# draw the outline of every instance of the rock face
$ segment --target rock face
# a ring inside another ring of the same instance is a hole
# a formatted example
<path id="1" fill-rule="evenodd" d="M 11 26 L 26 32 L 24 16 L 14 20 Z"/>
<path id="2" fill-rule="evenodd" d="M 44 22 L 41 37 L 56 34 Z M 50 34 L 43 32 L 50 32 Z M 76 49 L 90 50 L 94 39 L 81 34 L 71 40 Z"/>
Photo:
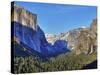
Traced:
<path id="1" fill-rule="evenodd" d="M 62 33 L 59 35 L 55 35 L 55 37 L 50 36 L 50 35 L 47 37 L 45 38 L 49 39 L 48 42 L 56 43 L 54 42 L 57 40 L 63 40 L 67 42 L 67 47 L 68 49 L 76 54 L 85 53 L 86 54 L 90 54 L 97 50 L 97 19 L 93 20 L 93 22 L 91 24 L 90 28 L 82 27 L 84 28 L 79 28 L 72 30 L 68 32 Z"/>
<path id="2" fill-rule="evenodd" d="M 53 34 L 45 33 L 45 38 L 46 36 L 47 41 L 53 45 L 54 43 L 57 39 L 56 40 L 57 36 Z"/>
<path id="3" fill-rule="evenodd" d="M 15 37 L 20 40 L 18 41 L 23 43 L 34 50 L 38 51 L 39 52 L 47 52 L 47 50 L 42 51 L 41 48 L 44 47 L 44 44 L 47 44 L 47 41 L 46 41 L 44 33 L 41 29 L 37 24 L 37 15 L 35 14 L 33 14 L 30 12 L 21 7 L 15 5 L 15 6 L 12 7 L 11 14 L 12 12 L 11 17 L 12 25 L 14 29 L 14 37 Z"/>
<path id="4" fill-rule="evenodd" d="M 30 12 L 21 7 L 14 5 L 13 7 L 12 5 L 11 14 L 11 21 L 18 22 L 23 25 L 31 28 L 35 30 L 37 29 L 37 15 L 35 14 L 33 14 Z"/>
<path id="5" fill-rule="evenodd" d="M 11 14 L 11 19 L 12 25 L 11 25 L 13 29 L 12 34 L 13 34 L 13 38 L 12 39 L 18 43 L 16 44 L 22 45 L 22 47 L 27 46 L 27 50 L 28 49 L 34 50 L 32 51 L 30 52 L 36 51 L 42 54 L 47 56 L 50 55 L 54 55 L 65 52 L 69 50 L 74 52 L 76 54 L 84 53 L 86 54 L 90 54 L 94 52 L 97 48 L 97 20 L 93 20 L 92 24 L 91 24 L 90 28 L 80 28 L 72 30 L 68 32 L 62 33 L 59 35 L 48 34 L 44 34 L 43 30 L 38 26 L 40 25 L 37 25 L 37 15 L 30 12 L 21 7 L 14 5 L 13 7 L 12 5 Z M 17 47 L 16 51 L 18 49 Z M 20 51 L 19 49 L 18 53 Z"/>
<path id="6" fill-rule="evenodd" d="M 65 51 L 63 50 L 65 49 L 65 45 L 63 46 L 60 48 L 58 47 L 61 46 L 60 42 L 61 43 L 62 41 L 62 45 L 64 44 L 66 43 L 65 42 L 61 40 L 58 42 L 57 40 L 56 43 L 53 45 L 47 42 L 46 37 L 45 39 L 45 35 L 43 31 L 39 26 L 38 24 L 37 26 L 37 15 L 35 14 L 33 14 L 30 12 L 21 7 L 15 5 L 13 6 L 12 7 L 11 13 L 11 17 L 13 32 L 12 30 L 13 38 L 11 38 L 19 44 L 26 47 L 27 45 L 28 49 L 31 48 L 29 49 L 34 50 L 42 54 L 47 56 L 50 55 L 54 54 L 55 56 L 55 54 L 60 52 L 67 51 L 66 49 Z M 30 51 L 32 52 L 34 51 Z M 67 45 L 66 46 L 67 48 Z"/>
<path id="7" fill-rule="evenodd" d="M 90 35 L 91 37 L 90 30 L 88 29 L 78 29 L 71 31 L 69 34 L 68 39 L 67 37 L 68 42 L 68 46 L 71 50 L 75 51 L 76 54 L 84 53 L 87 54 L 90 49 L 91 51 L 90 47 L 91 41 Z"/>
<path id="8" fill-rule="evenodd" d="M 92 38 L 93 40 L 94 38 L 94 46 L 97 46 L 97 19 L 94 19 L 90 27 Z"/>
<path id="9" fill-rule="evenodd" d="M 91 31 L 93 31 L 93 33 L 97 34 L 97 19 L 94 19 L 90 27 Z"/>

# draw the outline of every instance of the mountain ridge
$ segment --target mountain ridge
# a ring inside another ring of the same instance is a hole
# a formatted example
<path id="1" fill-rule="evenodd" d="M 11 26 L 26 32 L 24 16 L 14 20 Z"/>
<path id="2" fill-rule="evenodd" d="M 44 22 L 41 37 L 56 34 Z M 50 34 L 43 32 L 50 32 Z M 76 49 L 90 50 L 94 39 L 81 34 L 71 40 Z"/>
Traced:
<path id="1" fill-rule="evenodd" d="M 60 35 L 52 35 L 51 33 L 50 37 L 51 35 L 53 36 L 49 39 L 48 40 L 49 34 L 45 34 L 41 28 L 37 24 L 37 15 L 27 11 L 26 9 L 19 7 L 15 5 L 15 6 L 12 7 L 12 16 L 11 14 L 12 20 L 11 18 L 13 29 L 14 27 L 14 32 L 11 32 L 15 34 L 14 35 L 12 39 L 14 39 L 14 37 L 18 38 L 19 39 L 19 43 L 22 42 L 26 45 L 33 49 L 34 50 L 44 55 L 48 56 L 50 55 L 51 57 L 54 53 L 54 55 L 58 55 L 60 53 L 64 53 L 68 51 L 74 51 L 76 55 L 77 54 L 83 53 L 88 54 L 93 52 L 94 45 L 94 43 L 93 44 L 93 46 L 89 44 L 91 43 L 88 42 L 91 41 L 95 38 L 95 43 L 96 39 L 97 35 L 96 30 L 96 21 L 95 19 L 91 25 L 91 28 L 80 28 L 72 30 L 68 32 L 61 33 Z M 91 39 L 92 35 L 91 37 L 91 34 L 95 36 L 92 39 L 92 40 Z M 84 45 L 86 42 L 88 45 L 89 46 Z M 89 38 L 86 37 L 90 36 L 89 37 Z M 90 50 L 90 46 L 91 46 L 91 48 Z M 95 20 L 95 24 L 94 22 Z M 95 29 L 94 27 L 95 25 Z M 81 49 L 80 47 L 81 45 Z M 85 41 L 86 40 L 88 41 Z M 96 48 L 96 45 L 95 46 Z"/>
<path id="2" fill-rule="evenodd" d="M 51 34 L 49 35 L 49 34 L 46 37 L 48 41 L 48 42 L 52 43 L 53 45 L 55 41 L 59 39 L 61 40 L 64 40 L 68 42 L 68 47 L 72 51 L 72 50 L 76 50 L 76 54 L 78 54 L 77 52 L 78 52 L 77 49 L 78 49 L 79 45 L 85 46 L 82 48 L 87 47 L 85 48 L 87 50 L 86 52 L 87 52 L 86 54 L 89 54 L 90 53 L 91 54 L 93 52 L 93 48 L 96 48 L 95 50 L 97 49 L 97 40 L 96 40 L 97 39 L 97 19 L 94 19 L 91 24 L 90 27 L 87 27 L 87 28 L 76 28 L 76 29 L 74 29 L 67 32 L 65 32 L 58 35 L 53 35 L 53 34 Z M 74 47 L 77 47 L 77 49 L 74 49 Z M 85 45 L 88 44 L 88 46 Z M 91 46 L 91 49 L 90 49 L 90 46 Z M 89 52 L 89 49 L 90 49 L 90 52 Z M 79 55 L 81 51 L 79 52 Z M 91 42 L 92 40 L 93 42 Z M 91 42 L 91 44 L 89 42 Z M 91 44 L 93 44 L 93 46 Z M 85 53 L 84 51 L 83 53 Z M 84 40 L 82 41 L 82 40 Z M 81 43 L 79 44 L 79 43 Z M 52 36 L 51 35 L 52 35 Z"/>
<path id="3" fill-rule="evenodd" d="M 63 50 L 63 46 L 64 47 L 63 45 L 60 49 L 60 51 L 57 47 L 60 45 L 57 43 L 58 44 L 54 46 L 49 43 L 48 42 L 45 37 L 45 35 L 43 31 L 35 21 L 37 21 L 36 14 L 34 17 L 34 14 L 32 14 L 23 8 L 18 7 L 14 6 L 12 9 L 12 15 L 10 16 L 14 17 L 12 19 L 12 23 L 13 29 L 14 29 L 12 33 L 13 35 L 12 39 L 17 38 L 19 39 L 19 43 L 21 42 L 28 46 L 34 50 L 44 55 L 49 56 L 56 55 L 60 53 L 60 52 L 62 53 L 68 50 L 67 49 L 66 47 L 66 50 Z M 63 42 L 65 41 L 61 40 L 59 42 L 61 42 L 65 43 Z M 25 19 L 26 18 L 28 19 Z"/>
<path id="4" fill-rule="evenodd" d="M 67 32 L 60 33 L 59 35 L 47 34 L 45 34 L 43 30 L 39 27 L 38 23 L 37 18 L 38 15 L 30 12 L 25 9 L 22 7 L 21 7 L 14 5 L 11 9 L 11 69 L 12 73 L 24 73 L 43 72 L 60 71 L 71 70 L 90 69 L 96 69 L 97 67 L 97 28 L 97 19 L 94 19 L 90 26 L 91 27 L 85 28 L 86 27 L 81 28 L 77 28 L 69 31 Z"/>

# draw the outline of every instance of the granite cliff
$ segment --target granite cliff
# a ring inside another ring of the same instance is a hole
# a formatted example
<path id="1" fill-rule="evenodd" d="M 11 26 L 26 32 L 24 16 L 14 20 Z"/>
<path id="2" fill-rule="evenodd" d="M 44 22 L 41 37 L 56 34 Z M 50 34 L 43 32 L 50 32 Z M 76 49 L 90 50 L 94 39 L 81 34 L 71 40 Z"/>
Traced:
<path id="1" fill-rule="evenodd" d="M 59 35 L 47 34 L 46 35 L 43 31 L 39 26 L 38 24 L 37 26 L 37 15 L 32 13 L 25 9 L 21 7 L 14 5 L 13 7 L 12 5 L 11 15 L 12 29 L 13 29 L 12 31 L 13 37 L 11 38 L 19 44 L 23 46 L 27 46 L 26 49 L 28 46 L 28 50 L 29 48 L 31 49 L 30 52 L 33 53 L 33 51 L 36 51 L 44 55 L 49 56 L 56 55 L 60 53 L 65 53 L 63 52 L 71 51 L 75 53 L 76 54 L 84 53 L 86 54 L 90 54 L 94 52 L 97 48 L 97 22 L 96 18 L 95 21 L 94 19 L 90 27 L 88 28 L 79 28 L 71 30 L 67 32 L 62 33 Z M 15 53 L 16 55 L 16 51 L 18 48 L 17 49 L 15 45 Z M 22 49 L 21 50 L 22 52 Z"/>
<path id="2" fill-rule="evenodd" d="M 30 51 L 32 54 L 33 50 L 34 50 L 46 56 L 50 56 L 55 55 L 60 53 L 65 52 L 67 51 L 67 45 L 65 41 L 61 40 L 56 40 L 56 41 L 55 45 L 52 45 L 49 43 L 48 42 L 46 39 L 45 35 L 43 31 L 39 26 L 38 24 L 37 26 L 37 15 L 32 13 L 21 7 L 14 5 L 13 7 L 12 5 L 11 15 L 12 29 L 13 29 L 12 32 L 13 36 L 12 39 L 18 43 L 23 46 L 27 46 L 26 49 L 28 46 L 28 50 L 30 47 L 31 51 Z M 16 51 L 18 51 L 15 45 L 15 49 L 17 50 L 14 51 L 16 55 L 19 53 L 16 54 Z M 61 42 L 64 42 L 61 44 L 65 44 L 66 46 L 60 45 Z M 61 46 L 61 48 L 58 48 L 58 46 Z M 21 50 L 19 52 L 23 50 L 21 48 Z M 66 50 L 63 50 L 64 49 Z"/>
<path id="3" fill-rule="evenodd" d="M 62 33 L 58 35 L 56 35 L 50 34 L 46 35 L 46 37 L 48 41 L 49 42 L 53 44 L 54 44 L 56 40 L 63 40 L 67 41 L 67 46 L 69 50 L 76 54 L 85 53 L 86 54 L 90 54 L 97 50 L 97 19 L 94 19 L 91 24 L 90 27 L 80 28 L 74 29 L 67 32 Z"/>

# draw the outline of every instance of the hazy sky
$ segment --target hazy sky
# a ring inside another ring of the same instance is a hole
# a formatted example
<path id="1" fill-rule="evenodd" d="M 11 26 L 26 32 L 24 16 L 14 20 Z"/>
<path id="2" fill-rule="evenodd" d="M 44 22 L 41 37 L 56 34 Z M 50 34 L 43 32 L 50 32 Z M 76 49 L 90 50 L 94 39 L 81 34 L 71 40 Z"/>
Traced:
<path id="1" fill-rule="evenodd" d="M 93 19 L 97 18 L 97 7 L 93 6 L 86 6 L 74 5 L 54 4 L 41 3 L 21 2 L 15 2 L 15 4 L 16 4 L 23 7 L 33 13 L 37 14 L 37 20 L 38 24 L 45 33 L 51 33 L 55 34 L 63 32 L 66 32 L 75 28 L 83 27 L 84 26 L 89 27 Z"/>

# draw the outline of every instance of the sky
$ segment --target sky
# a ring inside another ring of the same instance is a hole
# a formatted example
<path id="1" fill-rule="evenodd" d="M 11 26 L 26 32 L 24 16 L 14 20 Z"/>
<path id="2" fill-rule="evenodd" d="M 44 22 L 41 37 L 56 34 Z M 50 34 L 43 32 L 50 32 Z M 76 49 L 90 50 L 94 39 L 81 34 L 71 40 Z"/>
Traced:
<path id="1" fill-rule="evenodd" d="M 37 22 L 38 24 L 45 33 L 57 34 L 69 31 L 70 30 L 82 27 L 89 27 L 92 22 L 92 20 L 97 18 L 97 7 L 95 6 L 90 6 L 76 5 L 60 4 L 54 4 L 42 3 L 26 2 L 18 2 L 18 1 L 14 3 L 17 5 L 23 7 L 27 10 L 33 13 L 37 14 Z"/>

